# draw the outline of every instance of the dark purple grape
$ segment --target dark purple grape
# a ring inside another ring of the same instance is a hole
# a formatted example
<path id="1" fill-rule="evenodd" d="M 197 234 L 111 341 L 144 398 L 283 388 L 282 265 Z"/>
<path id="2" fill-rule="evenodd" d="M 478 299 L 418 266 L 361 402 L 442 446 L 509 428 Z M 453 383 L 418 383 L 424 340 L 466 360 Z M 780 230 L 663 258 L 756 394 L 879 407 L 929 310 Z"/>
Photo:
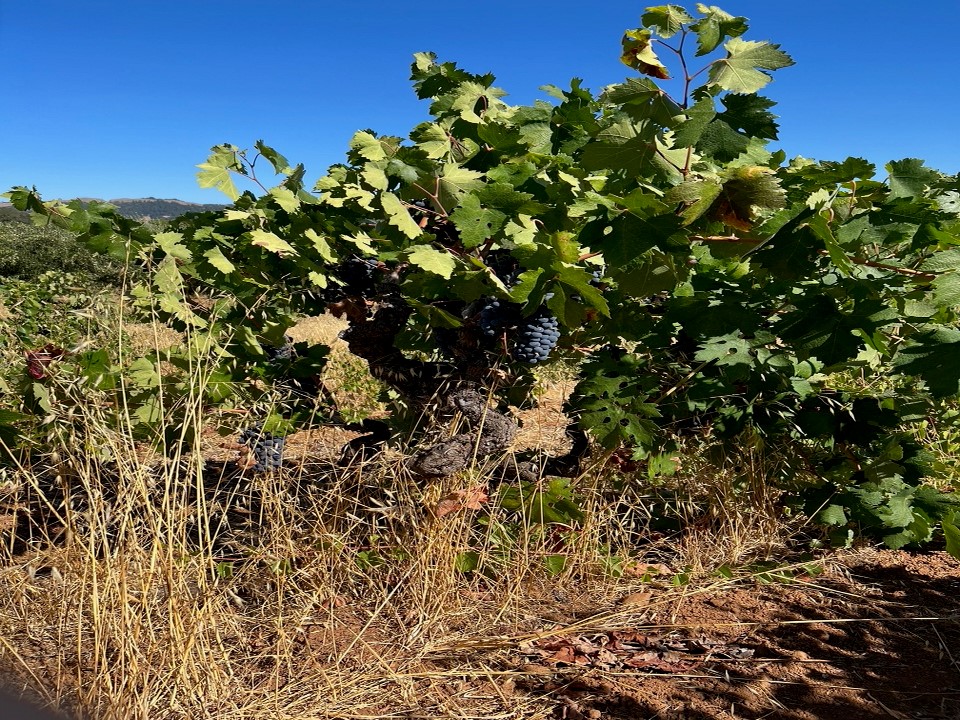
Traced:
<path id="1" fill-rule="evenodd" d="M 239 435 L 239 443 L 248 446 L 253 454 L 255 462 L 254 467 L 255 472 L 265 472 L 279 469 L 282 465 L 282 460 L 285 438 L 281 436 L 276 436 L 263 430 L 261 422 L 244 429 Z"/>
<path id="2" fill-rule="evenodd" d="M 511 355 L 515 361 L 530 364 L 535 364 L 546 361 L 560 338 L 559 324 L 557 319 L 547 308 L 542 307 L 533 315 L 523 320 L 514 338 L 511 350 Z"/>

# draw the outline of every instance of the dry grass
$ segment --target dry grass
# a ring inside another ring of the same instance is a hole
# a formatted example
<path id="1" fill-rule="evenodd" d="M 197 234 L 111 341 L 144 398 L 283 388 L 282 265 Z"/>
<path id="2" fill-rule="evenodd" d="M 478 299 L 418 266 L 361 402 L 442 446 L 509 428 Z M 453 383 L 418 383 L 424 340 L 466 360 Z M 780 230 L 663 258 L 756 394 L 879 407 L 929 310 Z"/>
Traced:
<path id="1" fill-rule="evenodd" d="M 759 456 L 749 468 L 711 470 L 694 462 L 671 481 L 675 511 L 688 528 L 651 541 L 650 525 L 663 494 L 651 492 L 644 478 L 620 477 L 622 504 L 611 502 L 611 468 L 601 463 L 573 482 L 586 518 L 579 526 L 546 529 L 500 507 L 496 492 L 481 510 L 437 511 L 444 499 L 491 482 L 483 468 L 422 486 L 404 475 L 401 452 L 362 467 L 336 468 L 305 443 L 295 464 L 276 474 L 253 477 L 182 450 L 212 429 L 196 397 L 186 411 L 196 436 L 153 455 L 142 451 L 125 431 L 80 402 L 85 414 L 43 464 L 15 469 L 0 488 L 0 537 L 5 542 L 0 570 L 0 666 L 46 702 L 100 720 L 182 718 L 367 718 L 412 717 L 544 718 L 553 716 L 557 699 L 513 692 L 514 682 L 526 672 L 504 660 L 524 639 L 584 627 L 615 627 L 651 610 L 618 604 L 619 599 L 648 586 L 646 563 L 708 579 L 714 566 L 769 556 L 783 540 L 783 526 Z M 556 384 L 546 389 L 541 410 L 524 418 L 524 444 L 559 447 L 560 408 L 566 387 Z M 363 396 L 358 370 L 336 355 L 327 382 Z M 327 318 L 297 329 L 298 339 L 331 341 L 339 329 Z M 691 588 L 663 586 L 656 602 L 665 606 Z M 545 571 L 545 557 L 566 555 L 564 569 L 556 576 Z M 482 572 L 462 572 L 463 552 L 476 552 Z M 139 338 L 164 338 L 148 328 Z"/>

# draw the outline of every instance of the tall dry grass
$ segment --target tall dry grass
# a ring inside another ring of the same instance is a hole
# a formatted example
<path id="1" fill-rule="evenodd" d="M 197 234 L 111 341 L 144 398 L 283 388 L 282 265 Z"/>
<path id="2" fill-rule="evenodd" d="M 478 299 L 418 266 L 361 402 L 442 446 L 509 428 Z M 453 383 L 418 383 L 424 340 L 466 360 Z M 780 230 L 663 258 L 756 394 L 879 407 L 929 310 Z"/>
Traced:
<path id="1" fill-rule="evenodd" d="M 441 481 L 417 483 L 405 473 L 402 447 L 377 460 L 343 468 L 332 463 L 329 448 L 309 448 L 279 473 L 255 475 L 230 462 L 214 462 L 196 450 L 219 429 L 200 399 L 209 372 L 200 365 L 193 369 L 197 391 L 177 408 L 189 429 L 149 453 L 134 438 L 130 417 L 117 423 L 78 386 L 71 421 L 44 455 L 10 470 L 4 483 L 6 519 L 0 568 L 0 665 L 13 687 L 81 716 L 109 720 L 200 718 L 550 717 L 555 701 L 511 691 L 510 677 L 524 673 L 507 660 L 523 639 L 589 625 L 608 627 L 657 618 L 656 608 L 691 588 L 663 586 L 649 608 L 620 605 L 618 599 L 650 585 L 646 564 L 715 582 L 709 571 L 720 563 L 744 563 L 779 549 L 785 530 L 759 454 L 748 469 L 708 468 L 703 460 L 685 460 L 686 471 L 653 489 L 599 459 L 572 482 L 585 514 L 581 524 L 549 529 L 500 506 L 491 469 L 480 467 Z M 444 502 L 477 488 L 490 492 L 480 509 L 450 509 Z M 651 531 L 667 497 L 680 524 L 673 532 Z M 545 557 L 565 555 L 562 569 L 548 572 Z M 474 552 L 479 570 L 464 572 L 463 553 Z"/>

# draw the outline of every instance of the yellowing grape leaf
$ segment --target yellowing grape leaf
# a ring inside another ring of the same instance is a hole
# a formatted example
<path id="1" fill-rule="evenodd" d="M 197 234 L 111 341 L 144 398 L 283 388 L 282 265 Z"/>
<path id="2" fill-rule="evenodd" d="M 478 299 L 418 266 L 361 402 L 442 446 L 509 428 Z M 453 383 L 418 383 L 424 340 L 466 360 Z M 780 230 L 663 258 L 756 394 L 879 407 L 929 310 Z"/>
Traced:
<path id="1" fill-rule="evenodd" d="M 251 244 L 257 246 L 261 247 L 270 252 L 274 252 L 282 257 L 292 256 L 296 256 L 298 253 L 289 243 L 273 233 L 257 229 L 250 231 L 251 240 Z"/>
<path id="2" fill-rule="evenodd" d="M 651 31 L 643 29 L 627 30 L 622 40 L 622 49 L 621 61 L 629 67 L 647 75 L 661 79 L 670 79 L 669 71 L 660 61 L 651 46 Z"/>

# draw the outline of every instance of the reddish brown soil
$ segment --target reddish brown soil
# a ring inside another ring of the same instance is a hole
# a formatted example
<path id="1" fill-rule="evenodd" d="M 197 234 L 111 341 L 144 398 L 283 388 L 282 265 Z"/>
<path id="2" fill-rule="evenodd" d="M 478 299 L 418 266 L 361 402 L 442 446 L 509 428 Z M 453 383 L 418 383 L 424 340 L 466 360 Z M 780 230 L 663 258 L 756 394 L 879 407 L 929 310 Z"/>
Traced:
<path id="1" fill-rule="evenodd" d="M 693 719 L 782 718 L 791 720 L 908 718 L 918 720 L 960 718 L 960 563 L 942 552 L 917 553 L 873 551 L 850 558 L 827 574 L 807 583 L 751 585 L 696 594 L 660 610 L 651 623 L 606 633 L 586 632 L 565 636 L 573 651 L 563 649 L 563 641 L 539 641 L 526 649 L 540 658 L 523 668 L 550 675 L 529 675 L 521 685 L 526 692 L 544 693 L 560 700 L 556 717 Z M 611 637 L 647 638 L 648 649 L 637 649 L 637 642 L 620 643 L 636 650 L 630 660 L 640 668 L 623 667 L 624 654 L 605 669 L 601 656 L 590 650 L 590 643 L 610 642 Z"/>

